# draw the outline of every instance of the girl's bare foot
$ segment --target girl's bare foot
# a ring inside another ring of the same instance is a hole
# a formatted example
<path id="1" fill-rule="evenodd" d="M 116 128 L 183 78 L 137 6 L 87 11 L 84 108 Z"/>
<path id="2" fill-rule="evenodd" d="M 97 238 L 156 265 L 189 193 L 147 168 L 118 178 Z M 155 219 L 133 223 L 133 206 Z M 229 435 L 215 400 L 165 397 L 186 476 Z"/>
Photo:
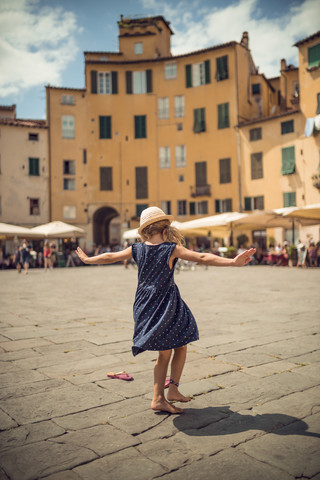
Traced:
<path id="1" fill-rule="evenodd" d="M 153 400 L 151 403 L 151 408 L 156 411 L 162 411 L 174 414 L 180 414 L 185 412 L 180 408 L 176 407 L 164 399 L 162 400 L 157 400 L 159 401 Z"/>
<path id="2" fill-rule="evenodd" d="M 186 397 L 183 395 L 176 389 L 175 391 L 171 391 L 169 390 L 167 397 L 168 401 L 189 402 L 191 399 L 190 397 Z"/>

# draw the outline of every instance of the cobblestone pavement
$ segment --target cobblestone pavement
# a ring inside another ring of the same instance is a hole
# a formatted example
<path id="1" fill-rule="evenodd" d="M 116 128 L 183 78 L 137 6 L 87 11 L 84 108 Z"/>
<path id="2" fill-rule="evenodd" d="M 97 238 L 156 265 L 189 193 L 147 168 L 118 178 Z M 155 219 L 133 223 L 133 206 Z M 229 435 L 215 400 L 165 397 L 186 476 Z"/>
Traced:
<path id="1" fill-rule="evenodd" d="M 183 415 L 177 416 L 153 412 L 150 408 L 155 352 L 146 352 L 134 358 L 130 352 L 133 327 L 132 308 L 136 284 L 137 270 L 114 266 L 59 269 L 49 272 L 31 270 L 27 276 L 13 271 L 0 272 L 1 292 L 0 369 L 0 479 L 27 480 L 42 478 L 50 480 L 139 480 L 155 478 L 209 480 L 267 480 L 320 479 L 320 393 L 319 290 L 320 270 L 302 270 L 277 267 L 213 268 L 181 272 L 175 276 L 182 295 L 196 316 L 201 338 L 189 347 L 187 361 L 181 383 L 182 394 L 193 396 Z M 108 378 L 106 372 L 125 370 L 134 376 L 134 381 L 128 382 Z"/>

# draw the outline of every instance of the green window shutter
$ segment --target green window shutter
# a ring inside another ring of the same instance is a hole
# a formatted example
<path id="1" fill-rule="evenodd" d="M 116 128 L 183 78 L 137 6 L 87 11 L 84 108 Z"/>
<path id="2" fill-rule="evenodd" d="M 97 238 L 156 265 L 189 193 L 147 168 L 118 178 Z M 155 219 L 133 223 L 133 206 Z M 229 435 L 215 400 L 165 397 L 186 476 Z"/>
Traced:
<path id="1" fill-rule="evenodd" d="M 295 147 L 294 146 L 290 147 L 282 148 L 282 167 L 281 171 L 282 175 L 286 175 L 295 173 Z"/>
<path id="2" fill-rule="evenodd" d="M 317 93 L 317 107 L 316 114 L 319 115 L 320 113 L 320 93 Z"/>
<path id="3" fill-rule="evenodd" d="M 205 112 L 205 108 L 201 108 L 197 109 L 194 109 L 194 121 L 193 130 L 195 133 L 199 133 L 205 131 L 206 131 Z"/>
<path id="4" fill-rule="evenodd" d="M 152 93 L 152 71 L 151 69 L 149 70 L 150 69 L 146 70 L 146 89 L 147 93 Z"/>
<path id="5" fill-rule="evenodd" d="M 296 192 L 284 192 L 283 195 L 283 205 L 286 209 L 286 207 L 296 206 Z"/>
<path id="6" fill-rule="evenodd" d="M 196 186 L 206 186 L 207 184 L 207 162 L 196 162 L 195 165 L 195 172 L 196 182 Z"/>
<path id="7" fill-rule="evenodd" d="M 205 66 L 205 83 L 207 84 L 211 83 L 210 66 L 210 60 L 207 60 L 204 62 Z"/>
<path id="8" fill-rule="evenodd" d="M 195 215 L 196 211 L 195 213 L 195 202 L 190 202 L 189 205 L 189 214 L 191 215 Z"/>
<path id="9" fill-rule="evenodd" d="M 228 56 L 226 55 L 227 56 L 220 57 L 216 59 L 216 65 L 217 69 L 216 74 L 216 79 L 217 81 L 221 81 L 227 79 L 228 77 Z"/>
<path id="10" fill-rule="evenodd" d="M 136 199 L 141 199 L 148 198 L 148 180 L 147 175 L 148 177 L 147 167 L 136 167 L 135 171 L 136 175 Z"/>
<path id="11" fill-rule="evenodd" d="M 194 109 L 194 120 L 193 131 L 196 133 L 200 132 L 199 117 L 199 109 Z"/>
<path id="12" fill-rule="evenodd" d="M 93 94 L 97 94 L 97 71 L 91 70 L 90 74 L 91 76 L 91 93 Z"/>
<path id="13" fill-rule="evenodd" d="M 112 138 L 111 129 L 111 116 L 99 116 L 99 138 L 102 139 L 110 139 Z"/>
<path id="14" fill-rule="evenodd" d="M 229 158 L 219 159 L 219 166 L 220 180 L 220 184 L 229 183 L 231 182 L 231 159 Z"/>
<path id="15" fill-rule="evenodd" d="M 294 132 L 294 120 L 289 120 L 291 121 L 282 122 L 281 125 L 281 135 Z"/>
<path id="16" fill-rule="evenodd" d="M 118 72 L 114 71 L 111 72 L 112 84 L 112 94 L 118 94 Z"/>
<path id="17" fill-rule="evenodd" d="M 35 176 L 39 176 L 39 158 L 29 158 L 29 175 Z"/>
<path id="18" fill-rule="evenodd" d="M 144 115 L 136 116 L 134 116 L 134 122 L 135 134 L 135 138 L 146 138 L 146 116 Z"/>
<path id="19" fill-rule="evenodd" d="M 185 66 L 186 74 L 186 87 L 188 88 L 192 87 L 192 78 L 191 69 L 191 65 L 187 65 Z"/>
<path id="20" fill-rule="evenodd" d="M 308 49 L 308 66 L 310 67 L 314 66 L 318 66 L 318 65 L 320 61 L 320 43 Z"/>
<path id="21" fill-rule="evenodd" d="M 244 200 L 244 207 L 245 211 L 250 211 L 252 210 L 252 206 L 251 197 L 245 197 Z"/>
<path id="22" fill-rule="evenodd" d="M 201 131 L 206 131 L 205 113 L 205 108 L 201 108 L 200 111 L 200 123 Z"/>
<path id="23" fill-rule="evenodd" d="M 131 94 L 133 93 L 132 86 L 132 72 L 130 71 L 126 71 L 126 92 L 127 94 Z"/>
<path id="24" fill-rule="evenodd" d="M 229 103 L 225 103 L 223 104 L 219 104 L 218 107 L 218 129 L 221 129 L 226 128 L 230 126 L 229 117 Z"/>
<path id="25" fill-rule="evenodd" d="M 220 213 L 220 202 L 219 200 L 215 200 L 215 211 L 216 213 Z"/>

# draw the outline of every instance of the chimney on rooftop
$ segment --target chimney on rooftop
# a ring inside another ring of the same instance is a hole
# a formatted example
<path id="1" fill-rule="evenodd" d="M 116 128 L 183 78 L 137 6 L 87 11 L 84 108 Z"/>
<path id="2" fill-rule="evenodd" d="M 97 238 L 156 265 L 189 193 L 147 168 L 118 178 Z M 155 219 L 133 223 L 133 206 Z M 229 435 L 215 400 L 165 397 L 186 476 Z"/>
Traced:
<path id="1" fill-rule="evenodd" d="M 249 36 L 247 31 L 244 31 L 242 35 L 241 42 L 240 42 L 245 48 L 249 48 Z"/>

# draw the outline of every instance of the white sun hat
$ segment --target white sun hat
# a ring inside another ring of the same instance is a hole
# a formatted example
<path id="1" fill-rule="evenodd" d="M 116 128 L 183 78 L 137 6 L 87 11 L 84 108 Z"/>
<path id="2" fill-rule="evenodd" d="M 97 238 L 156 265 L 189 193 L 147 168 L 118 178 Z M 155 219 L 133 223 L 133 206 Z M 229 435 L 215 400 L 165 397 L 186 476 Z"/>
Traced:
<path id="1" fill-rule="evenodd" d="M 164 220 L 168 220 L 170 224 L 173 220 L 173 216 L 165 214 L 160 208 L 156 207 L 150 207 L 148 208 L 143 210 L 140 217 L 140 226 L 137 233 L 141 234 L 142 230 L 147 226 L 153 223 Z"/>

